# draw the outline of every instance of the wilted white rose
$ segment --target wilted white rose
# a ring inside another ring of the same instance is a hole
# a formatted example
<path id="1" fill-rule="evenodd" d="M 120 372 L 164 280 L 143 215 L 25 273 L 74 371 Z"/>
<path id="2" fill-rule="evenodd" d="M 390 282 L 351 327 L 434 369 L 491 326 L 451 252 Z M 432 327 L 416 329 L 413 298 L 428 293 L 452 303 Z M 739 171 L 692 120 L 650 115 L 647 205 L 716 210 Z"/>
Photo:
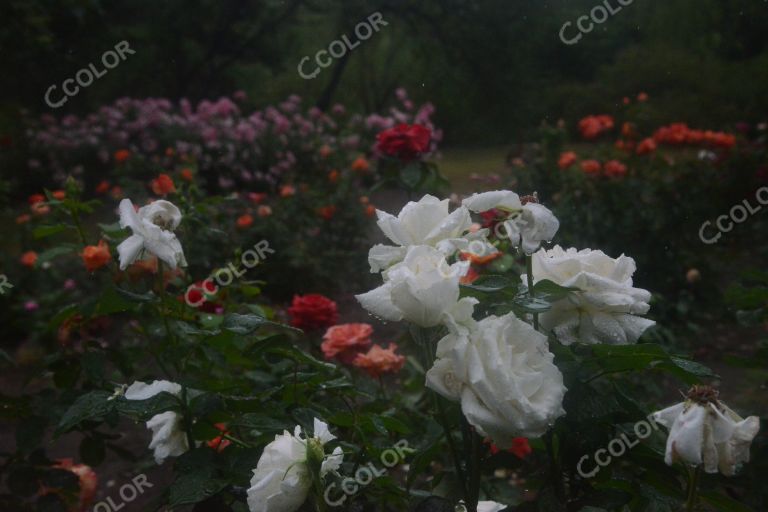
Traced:
<path id="1" fill-rule="evenodd" d="M 178 266 L 183 266 L 187 265 L 181 245 L 173 231 L 178 227 L 182 217 L 178 208 L 167 200 L 158 200 L 146 206 L 142 207 L 136 212 L 132 203 L 129 199 L 124 199 L 119 203 L 120 224 L 122 228 L 129 227 L 133 234 L 125 239 L 117 248 L 120 260 L 120 268 L 124 269 L 142 256 L 144 252 L 154 255 L 174 269 Z"/>
<path id="2" fill-rule="evenodd" d="M 733 476 L 739 465 L 749 461 L 751 443 L 759 430 L 759 420 L 755 415 L 743 419 L 717 398 L 711 388 L 695 386 L 690 392 L 686 401 L 654 413 L 654 421 L 670 429 L 666 445 L 665 462 L 670 465 L 679 460 L 690 465 L 702 465 L 707 473 L 715 473 L 719 471 L 726 476 Z"/>
<path id="3" fill-rule="evenodd" d="M 314 418 L 314 435 L 310 438 L 302 438 L 300 426 L 296 426 L 293 435 L 286 431 L 282 434 L 275 436 L 275 440 L 266 446 L 250 481 L 251 486 L 247 492 L 247 500 L 250 512 L 292 512 L 298 509 L 306 500 L 312 485 L 313 477 L 310 459 L 314 458 L 320 464 L 319 475 L 314 476 L 321 478 L 328 473 L 339 468 L 343 460 L 342 450 L 339 446 L 330 454 L 325 454 L 322 446 L 336 438 L 329 432 L 327 424 Z"/>
<path id="4" fill-rule="evenodd" d="M 152 437 L 149 448 L 153 450 L 156 463 L 161 465 L 167 457 L 180 455 L 189 450 L 188 440 L 182 424 L 182 416 L 172 410 L 151 417 L 146 423 L 147 428 L 152 431 Z M 162 392 L 167 392 L 177 396 L 181 393 L 182 388 L 179 384 L 164 380 L 157 380 L 149 384 L 137 381 L 130 385 L 125 391 L 124 397 L 129 400 L 146 400 Z"/>
<path id="5" fill-rule="evenodd" d="M 540 325 L 547 331 L 552 331 L 563 344 L 567 345 L 577 342 L 588 344 L 626 344 L 635 343 L 642 333 L 656 322 L 638 316 L 648 313 L 651 294 L 646 290 L 633 287 L 632 276 L 636 269 L 634 259 L 623 255 L 614 259 L 597 250 L 586 249 L 579 251 L 573 248 L 566 250 L 556 246 L 549 250 L 540 250 L 531 257 L 534 282 L 549 280 L 561 286 L 578 288 L 579 290 L 554 303 L 549 311 L 540 314 Z"/>
<path id="6" fill-rule="evenodd" d="M 447 315 L 459 314 L 464 318 L 468 307 L 475 303 L 474 299 L 466 298 L 459 300 L 459 279 L 466 274 L 470 264 L 467 260 L 449 265 L 443 253 L 432 247 L 424 245 L 417 245 L 409 248 L 403 261 L 394 265 L 383 273 L 384 282 L 382 286 L 356 297 L 363 307 L 378 317 L 393 321 L 406 320 L 423 327 L 431 327 L 446 321 Z"/>
<path id="7" fill-rule="evenodd" d="M 537 250 L 543 242 L 552 240 L 559 228 L 559 221 L 549 209 L 542 205 L 532 201 L 523 204 L 518 195 L 512 191 L 502 190 L 475 194 L 465 199 L 463 205 L 475 212 L 484 212 L 496 209 L 503 214 L 504 218 L 500 225 L 504 231 L 498 235 L 508 238 L 513 246 L 522 248 L 526 254 L 531 254 Z"/>
<path id="8" fill-rule="evenodd" d="M 417 202 L 408 202 L 396 217 L 384 211 L 376 210 L 378 219 L 377 223 L 382 231 L 396 246 L 377 244 L 369 251 L 369 262 L 372 272 L 379 272 L 402 260 L 405 256 L 408 247 L 416 245 L 426 245 L 435 247 L 447 256 L 455 252 L 456 248 L 467 244 L 464 235 L 472 224 L 469 212 L 466 208 L 460 207 L 449 214 L 449 199 L 442 200 L 430 195 L 425 195 Z M 485 233 L 471 235 L 472 239 L 480 237 Z"/>
<path id="9" fill-rule="evenodd" d="M 437 348 L 437 360 L 427 374 L 426 385 L 448 399 L 460 401 L 463 412 L 467 419 L 482 435 L 491 437 L 499 448 L 511 448 L 514 436 L 537 437 L 542 435 L 564 411 L 562 403 L 565 392 L 562 375 L 553 362 L 554 356 L 548 349 L 547 337 L 510 313 L 501 317 L 491 316 L 476 323 L 468 334 L 453 332 L 441 339 Z"/>

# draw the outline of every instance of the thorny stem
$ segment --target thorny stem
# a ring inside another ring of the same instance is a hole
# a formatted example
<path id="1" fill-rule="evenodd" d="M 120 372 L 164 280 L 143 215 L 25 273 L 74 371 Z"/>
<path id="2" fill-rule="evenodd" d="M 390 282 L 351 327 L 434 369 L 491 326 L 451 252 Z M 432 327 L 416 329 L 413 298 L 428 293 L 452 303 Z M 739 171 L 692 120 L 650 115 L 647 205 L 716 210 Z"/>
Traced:
<path id="1" fill-rule="evenodd" d="M 552 481 L 557 497 L 562 504 L 566 501 L 565 492 L 565 486 L 563 480 L 559 462 L 554 450 L 553 435 L 551 430 L 545 434 L 544 439 L 548 455 L 550 459 L 550 469 Z"/>
<path id="2" fill-rule="evenodd" d="M 480 463 L 482 446 L 478 435 L 474 432 L 466 419 L 462 414 L 461 418 L 462 426 L 462 431 L 467 459 L 467 466 L 469 473 L 468 489 L 465 495 L 465 505 L 468 512 L 477 512 L 477 506 L 479 497 L 480 483 Z"/>
<path id="3" fill-rule="evenodd" d="M 77 231 L 84 245 L 87 246 L 88 244 L 79 216 L 76 210 L 72 209 L 69 209 L 70 216 L 71 216 L 74 223 Z"/>
<path id="4" fill-rule="evenodd" d="M 460 455 L 453 438 L 446 414 L 445 408 L 440 396 L 432 390 L 428 391 L 438 412 L 438 420 L 442 427 L 451 452 L 457 479 L 460 483 L 462 489 L 462 493 L 465 498 L 468 496 L 466 479 L 464 471 L 462 468 Z M 414 327 L 412 330 L 412 337 L 420 350 L 422 362 L 425 372 L 429 370 L 434 363 L 435 350 L 431 338 L 432 333 L 425 329 Z"/>

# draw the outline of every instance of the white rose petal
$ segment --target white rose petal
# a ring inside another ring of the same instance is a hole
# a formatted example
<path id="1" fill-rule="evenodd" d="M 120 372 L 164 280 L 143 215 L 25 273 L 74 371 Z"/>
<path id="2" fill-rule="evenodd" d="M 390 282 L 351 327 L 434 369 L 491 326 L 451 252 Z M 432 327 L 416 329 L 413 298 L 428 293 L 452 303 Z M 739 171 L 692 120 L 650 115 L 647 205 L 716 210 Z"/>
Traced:
<path id="1" fill-rule="evenodd" d="M 174 411 L 166 411 L 150 418 L 146 423 L 147 428 L 152 431 L 152 438 L 149 446 L 154 452 L 154 457 L 157 464 L 162 464 L 165 459 L 170 456 L 178 456 L 189 450 L 188 440 L 182 424 L 183 417 Z M 156 380 L 149 384 L 137 381 L 131 384 L 126 390 L 124 395 L 127 400 L 146 400 L 153 397 L 162 392 L 167 392 L 179 397 L 182 390 L 181 385 L 165 380 Z"/>
<path id="2" fill-rule="evenodd" d="M 567 250 L 555 245 L 551 250 L 540 250 L 534 254 L 532 263 L 534 282 L 550 280 L 561 286 L 578 288 L 580 290 L 554 303 L 549 311 L 540 314 L 540 321 L 543 328 L 554 333 L 563 344 L 567 345 L 577 342 L 588 344 L 626 344 L 635 343 L 645 330 L 654 325 L 654 321 L 638 316 L 648 313 L 651 294 L 646 290 L 633 287 L 632 276 L 636 268 L 634 260 L 623 255 L 616 259 L 611 258 L 600 251 L 588 249 L 578 251 L 572 248 Z"/>
<path id="3" fill-rule="evenodd" d="M 417 202 L 408 202 L 396 216 L 377 209 L 378 225 L 384 234 L 398 246 L 377 245 L 372 248 L 369 254 L 369 262 L 371 266 L 371 272 L 378 272 L 402 261 L 409 247 L 417 245 L 427 245 L 435 247 L 444 252 L 446 256 L 450 256 L 462 242 L 462 237 L 470 228 L 472 224 L 469 211 L 462 206 L 449 214 L 449 199 L 442 200 L 430 195 L 426 195 Z"/>
<path id="4" fill-rule="evenodd" d="M 466 316 L 466 308 L 469 303 L 465 301 L 459 307 L 459 280 L 469 269 L 469 262 L 458 262 L 449 266 L 443 254 L 433 247 L 422 245 L 410 247 L 403 261 L 384 272 L 383 276 L 385 280 L 383 285 L 369 292 L 355 296 L 362 306 L 378 317 L 395 321 L 404 319 L 424 327 L 436 326 L 445 319 L 447 314 L 457 313 L 461 316 Z"/>
<path id="5" fill-rule="evenodd" d="M 518 194 L 507 190 L 493 191 L 475 194 L 463 200 L 462 204 L 471 211 L 480 213 L 494 209 L 499 209 L 509 211 L 516 211 L 522 209 L 522 204 Z"/>
<path id="6" fill-rule="evenodd" d="M 182 217 L 178 208 L 170 202 L 163 200 L 159 200 L 141 208 L 136 212 L 132 203 L 129 199 L 123 199 L 119 206 L 120 226 L 124 228 L 129 227 L 133 234 L 117 246 L 120 262 L 120 268 L 124 269 L 141 257 L 144 252 L 153 254 L 174 269 L 178 266 L 186 266 L 187 264 L 181 245 L 173 231 L 178 227 Z"/>
<path id="7" fill-rule="evenodd" d="M 734 475 L 739 465 L 749 461 L 750 457 L 749 449 L 752 441 L 759 431 L 759 419 L 755 416 L 742 418 L 721 402 L 699 403 L 693 400 L 686 401 L 654 413 L 654 421 L 669 428 L 669 434 L 666 445 L 665 461 L 669 466 L 678 460 L 694 466 L 703 465 L 705 471 L 709 473 L 720 472 L 728 477 Z"/>
<path id="8" fill-rule="evenodd" d="M 149 446 L 154 452 L 154 457 L 157 464 L 162 464 L 167 457 L 178 456 L 189 450 L 189 446 L 186 434 L 183 428 L 181 416 L 174 411 L 169 411 L 153 416 L 146 424 L 147 428 L 152 431 L 152 438 Z"/>
<path id="9" fill-rule="evenodd" d="M 312 485 L 312 477 L 307 463 L 308 455 L 308 443 L 315 442 L 322 446 L 336 438 L 330 432 L 326 423 L 314 418 L 314 434 L 311 440 L 302 437 L 300 427 L 296 427 L 292 435 L 288 431 L 276 436 L 274 441 L 266 446 L 250 481 L 251 486 L 247 492 L 247 500 L 250 512 L 293 512 L 299 509 L 306 500 Z M 338 447 L 330 454 L 326 454 L 321 463 L 320 478 L 338 469 L 343 461 L 343 451 Z"/>
<path id="10" fill-rule="evenodd" d="M 460 399 L 463 412 L 467 419 L 482 435 L 491 437 L 499 448 L 510 448 L 514 436 L 539 437 L 564 413 L 562 402 L 565 391 L 562 375 L 553 362 L 554 356 L 549 352 L 546 337 L 510 313 L 502 317 L 490 316 L 476 323 L 467 334 L 452 332 L 439 341 L 435 365 L 428 371 L 426 379 L 427 386 L 450 399 Z"/>

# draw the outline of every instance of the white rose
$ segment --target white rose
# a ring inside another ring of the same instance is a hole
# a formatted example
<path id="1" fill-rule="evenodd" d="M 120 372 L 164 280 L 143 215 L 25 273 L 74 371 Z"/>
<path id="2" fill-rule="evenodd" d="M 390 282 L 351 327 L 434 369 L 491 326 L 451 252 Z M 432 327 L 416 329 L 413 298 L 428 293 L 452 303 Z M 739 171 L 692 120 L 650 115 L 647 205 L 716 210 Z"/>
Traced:
<path id="1" fill-rule="evenodd" d="M 286 431 L 280 435 L 276 435 L 275 440 L 266 446 L 250 481 L 251 486 L 247 492 L 247 500 L 250 512 L 292 512 L 299 509 L 306 500 L 312 485 L 313 476 L 308 465 L 309 450 L 318 449 L 322 452 L 322 446 L 336 438 L 329 432 L 327 424 L 314 418 L 314 436 L 310 438 L 301 438 L 301 428 L 297 425 L 293 435 Z M 338 470 L 343 460 L 342 448 L 337 447 L 330 455 L 322 454 L 322 462 L 319 477 L 323 477 L 329 472 Z"/>
<path id="2" fill-rule="evenodd" d="M 526 254 L 531 254 L 539 248 L 542 242 L 552 241 L 559 228 L 559 221 L 549 209 L 542 205 L 534 202 L 529 202 L 523 205 L 518 195 L 511 191 L 504 190 L 486 192 L 473 195 L 463 201 L 463 205 L 475 212 L 483 212 L 495 209 L 509 215 L 501 224 L 505 231 L 499 235 L 509 239 L 513 246 L 522 248 Z"/>
<path id="3" fill-rule="evenodd" d="M 507 508 L 507 506 L 493 501 L 479 501 L 477 505 L 477 512 L 499 512 Z"/>
<path id="4" fill-rule="evenodd" d="M 562 403 L 565 392 L 562 375 L 553 362 L 554 356 L 548 351 L 547 337 L 510 313 L 501 317 L 491 316 L 476 323 L 468 334 L 450 333 L 438 342 L 436 363 L 427 373 L 426 385 L 449 399 L 461 401 L 462 410 L 467 419 L 482 435 L 491 437 L 496 445 L 503 449 L 511 447 L 513 437 L 537 437 L 545 433 L 558 417 L 565 413 Z"/>
<path id="5" fill-rule="evenodd" d="M 479 501 L 477 504 L 477 512 L 498 512 L 507 508 L 507 506 L 493 501 Z M 463 512 L 466 512 L 466 505 L 462 500 L 456 510 L 463 510 Z"/>
<path id="6" fill-rule="evenodd" d="M 406 320 L 423 327 L 431 327 L 446 321 L 446 317 L 450 315 L 466 317 L 467 308 L 477 301 L 467 298 L 459 300 L 459 280 L 468 270 L 470 263 L 466 261 L 448 264 L 444 255 L 438 250 L 430 246 L 418 245 L 409 248 L 403 261 L 396 264 L 383 273 L 384 281 L 382 286 L 356 297 L 363 307 L 378 317 L 393 321 Z"/>
<path id="7" fill-rule="evenodd" d="M 442 200 L 430 195 L 425 195 L 417 202 L 408 202 L 396 217 L 384 211 L 376 210 L 378 219 L 377 223 L 382 231 L 396 246 L 377 244 L 369 251 L 369 262 L 372 272 L 379 272 L 402 260 L 405 256 L 408 247 L 415 245 L 428 245 L 438 248 L 447 256 L 455 252 L 457 247 L 466 245 L 463 235 L 468 231 L 472 224 L 469 211 L 462 206 L 449 214 L 449 199 Z M 472 236 L 476 238 L 482 236 L 484 232 Z"/>
<path id="8" fill-rule="evenodd" d="M 152 431 L 152 437 L 149 448 L 153 450 L 156 463 L 161 465 L 168 456 L 178 456 L 189 450 L 188 440 L 182 424 L 182 416 L 172 410 L 151 417 L 146 423 L 147 428 Z M 179 397 L 182 389 L 179 384 L 164 380 L 157 380 L 149 384 L 137 381 L 130 385 L 125 392 L 125 398 L 129 400 L 146 400 L 162 392 L 167 392 Z"/>
<path id="9" fill-rule="evenodd" d="M 634 259 L 623 255 L 614 259 L 597 250 L 586 249 L 579 251 L 573 248 L 566 250 L 556 246 L 549 250 L 540 250 L 533 255 L 532 266 L 534 281 L 550 280 L 561 286 L 577 288 L 581 291 L 571 293 L 565 298 L 555 302 L 550 310 L 540 315 L 541 326 L 548 331 L 552 331 L 565 346 L 577 342 L 588 344 L 626 344 L 635 343 L 642 333 L 656 322 L 638 316 L 648 313 L 651 294 L 646 290 L 633 287 L 632 276 L 636 269 Z"/>
<path id="10" fill-rule="evenodd" d="M 162 464 L 167 457 L 173 457 L 181 455 L 189 450 L 189 446 L 187 436 L 183 428 L 182 416 L 173 411 L 169 411 L 153 416 L 146 424 L 147 428 L 152 431 L 152 438 L 149 447 L 153 452 L 155 460 L 158 465 Z"/>
<path id="11" fill-rule="evenodd" d="M 744 419 L 715 398 L 699 399 L 690 398 L 684 402 L 654 413 L 653 417 L 656 422 L 670 429 L 666 445 L 665 462 L 669 465 L 678 460 L 696 466 L 703 464 L 706 473 L 715 473 L 719 471 L 726 476 L 733 476 L 738 465 L 750 461 L 750 446 L 759 429 L 759 420 L 755 415 Z M 703 388 L 694 387 L 691 393 L 700 393 Z"/>
<path id="12" fill-rule="evenodd" d="M 129 227 L 133 234 L 123 241 L 117 248 L 120 260 L 120 268 L 124 269 L 142 256 L 145 251 L 154 255 L 174 269 L 178 266 L 183 266 L 187 265 L 181 245 L 173 231 L 178 227 L 182 217 L 178 208 L 168 201 L 158 200 L 139 209 L 137 214 L 132 203 L 129 199 L 123 199 L 119 204 L 120 224 L 122 228 Z"/>

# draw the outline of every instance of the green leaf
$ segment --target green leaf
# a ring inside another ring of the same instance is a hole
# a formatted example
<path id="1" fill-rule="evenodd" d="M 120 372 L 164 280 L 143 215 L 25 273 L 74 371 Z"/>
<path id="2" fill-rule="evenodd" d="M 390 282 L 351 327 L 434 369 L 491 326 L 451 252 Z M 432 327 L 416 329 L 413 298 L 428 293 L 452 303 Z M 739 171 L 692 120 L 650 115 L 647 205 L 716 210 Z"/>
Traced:
<path id="1" fill-rule="evenodd" d="M 96 304 L 94 312 L 95 315 L 107 315 L 120 312 L 133 311 L 137 310 L 139 306 L 138 302 L 128 300 L 124 295 L 120 293 L 113 287 L 108 287 L 99 298 Z"/>
<path id="2" fill-rule="evenodd" d="M 218 493 L 227 487 L 228 482 L 222 479 L 212 477 L 209 473 L 209 469 L 203 468 L 193 473 L 181 474 L 171 486 L 169 494 L 169 507 L 176 507 L 181 505 L 198 503 Z"/>
<path id="3" fill-rule="evenodd" d="M 56 435 L 66 432 L 72 429 L 83 421 L 101 419 L 114 410 L 115 406 L 115 401 L 109 399 L 113 394 L 100 390 L 95 390 L 80 396 L 67 411 L 61 419 L 56 430 Z"/>
<path id="4" fill-rule="evenodd" d="M 72 227 L 64 224 L 58 224 L 56 225 L 45 225 L 39 226 L 33 230 L 33 236 L 35 239 L 39 239 L 54 235 L 62 232 L 68 229 L 72 229 Z"/>
<path id="5" fill-rule="evenodd" d="M 63 245 L 61 246 L 55 247 L 45 251 L 40 254 L 36 262 L 36 266 L 39 266 L 56 258 L 61 255 L 73 253 L 76 251 L 76 247 L 73 245 Z"/>
<path id="6" fill-rule="evenodd" d="M 121 288 L 115 287 L 117 294 L 126 299 L 132 302 L 145 303 L 155 302 L 158 298 L 156 294 L 152 290 L 142 294 L 138 294 Z"/>
<path id="7" fill-rule="evenodd" d="M 145 400 L 129 400 L 124 397 L 121 397 L 115 400 L 117 404 L 117 410 L 121 413 L 135 418 L 141 421 L 145 421 L 158 414 L 171 410 L 179 410 L 181 405 L 178 398 L 174 395 L 165 391 Z"/>
<path id="8" fill-rule="evenodd" d="M 485 275 L 480 277 L 470 284 L 460 285 L 465 288 L 487 293 L 496 292 L 506 288 L 515 287 L 516 283 L 509 277 L 501 275 Z"/>
<path id="9" fill-rule="evenodd" d="M 571 287 L 564 287 L 557 284 L 550 280 L 545 279 L 536 283 L 533 288 L 534 294 L 537 297 L 545 296 L 550 302 L 552 302 L 563 298 L 572 292 L 579 291 L 579 288 Z"/>
<path id="10" fill-rule="evenodd" d="M 420 162 L 414 162 L 407 165 L 401 169 L 399 175 L 401 180 L 409 190 L 415 190 L 423 179 L 424 175 Z"/>
<path id="11" fill-rule="evenodd" d="M 232 313 L 225 316 L 221 324 L 221 328 L 226 329 L 237 334 L 246 335 L 255 331 L 264 325 L 270 325 L 288 329 L 299 332 L 302 331 L 289 326 L 275 322 L 270 321 L 263 317 L 253 314 L 242 314 Z"/>
<path id="12" fill-rule="evenodd" d="M 717 510 L 721 512 L 754 512 L 753 509 L 723 494 L 712 491 L 700 491 L 699 496 L 701 500 L 713 506 Z"/>

